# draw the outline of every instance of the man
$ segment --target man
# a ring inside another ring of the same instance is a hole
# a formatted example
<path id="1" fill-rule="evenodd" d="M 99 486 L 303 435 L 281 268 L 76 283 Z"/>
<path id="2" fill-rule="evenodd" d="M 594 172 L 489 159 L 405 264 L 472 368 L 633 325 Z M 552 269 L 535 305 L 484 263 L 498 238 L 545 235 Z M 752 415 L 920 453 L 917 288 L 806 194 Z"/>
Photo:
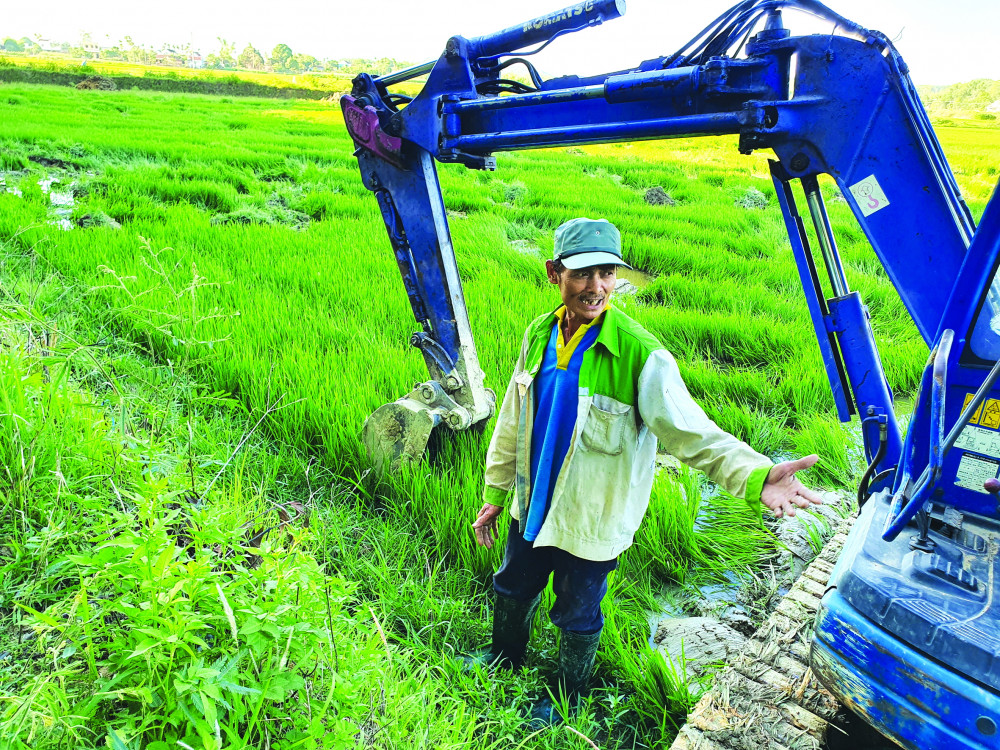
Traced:
<path id="1" fill-rule="evenodd" d="M 619 554 L 629 547 L 647 508 L 653 482 L 657 441 L 676 458 L 702 471 L 729 492 L 756 505 L 759 501 L 779 517 L 822 500 L 794 477 L 796 472 L 814 465 L 816 455 L 776 465 L 715 425 L 689 395 L 672 357 L 652 335 L 607 302 L 615 286 L 617 267 L 629 267 L 622 258 L 618 228 L 606 221 L 577 218 L 556 229 L 553 260 L 545 262 L 548 280 L 559 287 L 563 305 L 532 322 L 526 331 L 519 358 L 501 406 L 487 456 L 484 503 L 473 526 L 478 544 L 490 548 L 498 535 L 497 525 L 510 489 L 516 489 L 510 507 L 511 522 L 503 563 L 494 578 L 495 602 L 491 659 L 517 669 L 523 660 L 535 611 L 551 573 L 556 600 L 549 619 L 560 629 L 559 664 L 560 689 L 575 702 L 591 677 L 603 621 L 600 605 Z M 532 711 L 534 719 L 549 723 L 561 719 L 545 700 Z"/>

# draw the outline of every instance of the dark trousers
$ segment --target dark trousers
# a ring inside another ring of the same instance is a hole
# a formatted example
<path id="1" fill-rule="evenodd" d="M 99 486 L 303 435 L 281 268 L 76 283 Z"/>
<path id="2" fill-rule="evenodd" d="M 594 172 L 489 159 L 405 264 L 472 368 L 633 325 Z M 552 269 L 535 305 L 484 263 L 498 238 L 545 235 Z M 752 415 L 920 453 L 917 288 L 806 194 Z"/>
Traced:
<path id="1" fill-rule="evenodd" d="M 503 563 L 494 576 L 494 589 L 497 594 L 520 601 L 529 601 L 543 591 L 551 573 L 556 600 L 549 615 L 553 624 L 562 629 L 581 634 L 597 633 L 603 626 L 604 620 L 600 605 L 607 591 L 607 577 L 617 566 L 617 559 L 597 562 L 586 560 L 554 547 L 536 547 L 521 536 L 517 521 L 511 521 Z"/>

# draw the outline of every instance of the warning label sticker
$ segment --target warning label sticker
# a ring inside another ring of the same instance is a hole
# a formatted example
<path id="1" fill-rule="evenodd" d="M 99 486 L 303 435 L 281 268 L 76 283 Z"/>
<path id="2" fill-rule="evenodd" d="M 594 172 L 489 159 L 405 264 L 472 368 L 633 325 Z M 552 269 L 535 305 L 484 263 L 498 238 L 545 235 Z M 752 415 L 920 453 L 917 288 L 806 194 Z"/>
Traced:
<path id="1" fill-rule="evenodd" d="M 879 184 L 875 176 L 871 175 L 853 185 L 849 188 L 862 213 L 866 217 L 879 210 L 889 205 L 889 201 Z"/>
<path id="2" fill-rule="evenodd" d="M 1000 432 L 995 431 L 1000 429 L 1000 399 L 988 399 L 978 408 L 955 442 L 955 446 L 961 449 L 976 452 L 994 458 L 1000 458 Z M 964 397 L 963 412 L 973 400 L 973 394 L 969 393 Z"/>
<path id="3" fill-rule="evenodd" d="M 978 408 L 975 413 L 969 421 L 969 424 L 978 424 L 983 410 L 983 403 Z M 966 394 L 962 409 L 963 413 L 975 396 L 973 393 Z"/>
<path id="4" fill-rule="evenodd" d="M 986 480 L 997 477 L 997 473 L 1000 469 L 1000 462 L 965 453 L 959 463 L 955 485 L 985 494 L 989 494 L 983 486 Z"/>
<path id="5" fill-rule="evenodd" d="M 983 404 L 982 413 L 979 420 L 979 424 L 984 427 L 995 429 L 1000 428 L 1000 400 L 994 399 L 989 399 Z"/>

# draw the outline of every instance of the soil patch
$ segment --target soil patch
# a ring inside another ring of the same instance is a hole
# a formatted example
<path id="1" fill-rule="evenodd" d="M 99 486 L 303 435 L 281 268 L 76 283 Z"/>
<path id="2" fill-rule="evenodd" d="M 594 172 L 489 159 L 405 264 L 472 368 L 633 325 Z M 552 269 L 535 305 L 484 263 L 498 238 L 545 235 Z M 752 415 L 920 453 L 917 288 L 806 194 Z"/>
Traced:
<path id="1" fill-rule="evenodd" d="M 80 169 L 79 165 L 61 159 L 39 155 L 28 155 L 28 160 L 43 167 L 69 170 Z"/>
<path id="2" fill-rule="evenodd" d="M 99 75 L 94 75 L 88 77 L 76 84 L 76 88 L 82 90 L 100 90 L 113 91 L 118 89 L 117 85 L 113 80 Z"/>

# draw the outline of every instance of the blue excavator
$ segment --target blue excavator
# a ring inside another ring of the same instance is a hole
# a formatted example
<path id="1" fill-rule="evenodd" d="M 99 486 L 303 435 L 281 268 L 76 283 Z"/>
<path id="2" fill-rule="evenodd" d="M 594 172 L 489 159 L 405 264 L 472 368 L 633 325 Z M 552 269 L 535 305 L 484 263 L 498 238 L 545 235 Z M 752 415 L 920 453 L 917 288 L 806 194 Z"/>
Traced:
<path id="1" fill-rule="evenodd" d="M 995 190 L 977 226 L 960 192 L 901 56 L 882 33 L 866 29 L 813 0 L 744 0 L 718 18 L 680 50 L 607 75 L 543 79 L 529 58 L 558 37 L 614 19 L 624 12 L 624 0 L 588 0 L 488 36 L 450 38 L 439 59 L 386 76 L 359 75 L 341 104 L 365 184 L 377 199 L 415 317 L 422 327 L 410 340 L 421 352 L 432 377 L 395 402 L 381 407 L 365 423 L 362 437 L 375 463 L 395 465 L 420 459 L 433 429 L 463 431 L 490 418 L 495 404 L 479 366 L 434 161 L 492 171 L 497 151 L 708 135 L 736 135 L 741 153 L 767 149 L 775 155 L 769 166 L 839 418 L 859 420 L 868 464 L 857 492 L 862 509 L 832 574 L 815 621 L 810 666 L 823 684 L 846 706 L 903 748 L 1000 748 L 1000 419 L 1000 190 Z M 821 173 L 833 178 L 931 352 L 905 433 L 901 430 L 864 302 L 848 285 L 818 179 Z M 794 36 L 783 25 L 782 10 L 805 11 L 832 24 L 830 34 Z M 419 76 L 427 81 L 412 99 L 393 88 Z M 811 221 L 815 246 L 804 228 Z"/>

